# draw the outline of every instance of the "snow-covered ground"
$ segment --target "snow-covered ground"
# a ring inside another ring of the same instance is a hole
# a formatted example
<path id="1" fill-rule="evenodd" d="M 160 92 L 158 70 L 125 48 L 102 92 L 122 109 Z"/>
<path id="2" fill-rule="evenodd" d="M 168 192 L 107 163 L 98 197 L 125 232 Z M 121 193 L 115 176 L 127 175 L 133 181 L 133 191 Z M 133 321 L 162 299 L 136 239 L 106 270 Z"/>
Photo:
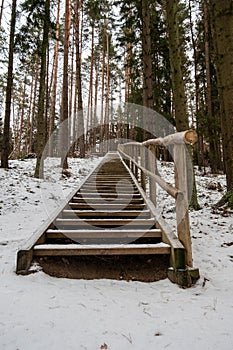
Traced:
<path id="1" fill-rule="evenodd" d="M 118 350 L 185 349 L 200 350 L 204 349 L 229 350 L 233 349 L 233 300 L 232 296 L 233 282 L 233 215 L 226 212 L 222 214 L 213 212 L 211 205 L 221 198 L 222 193 L 207 188 L 209 183 L 220 183 L 224 189 L 225 183 L 224 176 L 203 176 L 197 172 L 197 186 L 202 210 L 190 213 L 190 220 L 192 229 L 194 264 L 200 269 L 201 277 L 195 286 L 188 289 L 183 289 L 167 280 L 151 283 L 132 282 L 108 280 L 80 280 L 60 279 L 49 276 L 40 271 L 27 276 L 19 276 L 15 275 L 16 253 L 20 246 L 48 217 L 59 204 L 90 171 L 99 161 L 96 157 L 85 160 L 76 159 L 70 160 L 72 177 L 65 179 L 60 176 L 58 165 L 54 160 L 46 169 L 46 178 L 50 178 L 50 182 L 34 179 L 33 174 L 35 160 L 11 161 L 11 170 L 0 169 L 1 194 L 0 199 L 0 350 L 28 350 L 55 349 L 94 350 L 105 349 Z M 163 214 L 172 225 L 174 221 L 174 205 L 165 196 L 160 199 L 164 208 Z M 171 164 L 163 164 L 160 168 L 161 175 L 170 174 L 172 169 Z"/>

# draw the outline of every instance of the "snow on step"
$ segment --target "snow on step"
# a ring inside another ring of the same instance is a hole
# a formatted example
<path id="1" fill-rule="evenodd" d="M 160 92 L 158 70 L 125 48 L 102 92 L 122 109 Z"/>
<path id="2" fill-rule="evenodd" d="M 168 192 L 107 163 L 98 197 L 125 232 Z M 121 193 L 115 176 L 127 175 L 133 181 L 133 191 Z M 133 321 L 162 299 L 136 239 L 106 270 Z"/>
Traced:
<path id="1" fill-rule="evenodd" d="M 122 244 L 100 245 L 88 245 L 70 244 L 62 245 L 48 244 L 38 245 L 34 247 L 34 256 L 68 256 L 91 255 L 129 255 L 146 254 L 144 255 L 153 254 L 170 254 L 170 245 L 163 243 L 158 243 L 156 244 Z"/>
<path id="2" fill-rule="evenodd" d="M 126 238 L 130 237 L 134 238 L 147 237 L 157 238 L 161 237 L 161 230 L 159 229 L 151 229 L 147 230 L 147 229 L 142 230 L 138 229 L 129 230 L 129 229 L 125 230 L 123 229 L 119 230 L 115 229 L 109 229 L 79 230 L 81 229 L 73 230 L 74 229 L 68 230 L 63 229 L 61 230 L 53 229 L 49 229 L 46 231 L 47 237 L 48 237 L 52 238 L 58 236 L 66 236 L 70 238 L 114 238 L 112 237 L 119 238 Z"/>

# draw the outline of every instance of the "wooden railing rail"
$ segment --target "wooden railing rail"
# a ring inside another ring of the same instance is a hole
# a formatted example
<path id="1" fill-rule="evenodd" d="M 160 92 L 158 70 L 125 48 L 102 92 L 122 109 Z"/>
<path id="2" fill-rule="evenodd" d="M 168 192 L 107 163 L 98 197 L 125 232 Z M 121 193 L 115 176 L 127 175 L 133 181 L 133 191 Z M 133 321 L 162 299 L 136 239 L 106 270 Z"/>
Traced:
<path id="1" fill-rule="evenodd" d="M 147 192 L 146 183 L 146 179 L 148 176 L 149 184 L 149 191 L 148 195 L 155 206 L 157 205 L 157 201 L 156 186 L 158 185 L 176 200 L 176 216 L 178 237 L 184 246 L 186 251 L 186 264 L 192 268 L 192 251 L 189 220 L 188 205 L 188 194 L 191 190 L 187 187 L 192 183 L 190 168 L 190 160 L 186 145 L 193 145 L 197 140 L 197 136 L 196 131 L 190 130 L 169 135 L 163 138 L 150 139 L 141 143 L 137 142 L 129 142 L 118 146 L 118 151 L 144 191 Z M 172 148 L 172 152 L 174 163 L 174 171 L 175 187 L 165 181 L 158 175 L 157 166 L 157 159 L 156 157 L 157 147 L 166 147 L 168 146 Z"/>

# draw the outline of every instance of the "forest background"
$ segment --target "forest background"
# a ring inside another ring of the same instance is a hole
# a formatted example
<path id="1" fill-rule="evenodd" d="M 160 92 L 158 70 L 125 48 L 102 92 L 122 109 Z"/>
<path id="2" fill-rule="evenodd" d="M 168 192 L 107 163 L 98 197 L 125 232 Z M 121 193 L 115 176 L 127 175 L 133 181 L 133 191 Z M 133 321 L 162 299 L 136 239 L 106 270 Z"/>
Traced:
<path id="1" fill-rule="evenodd" d="M 85 157 L 89 152 L 102 154 L 116 146 L 117 140 L 122 138 L 140 141 L 150 136 L 135 126 L 135 120 L 130 119 L 122 107 L 127 103 L 142 105 L 157 111 L 170 121 L 178 132 L 193 127 L 198 133 L 198 142 L 194 150 L 194 161 L 202 170 L 210 166 L 212 173 L 226 173 L 227 191 L 220 204 L 227 202 L 233 207 L 233 34 L 233 0 L 195 0 L 136 0 L 132 1 L 108 0 L 98 1 L 92 0 L 0 0 L 0 48 L 1 52 L 0 87 L 0 135 L 1 167 L 5 168 L 9 167 L 8 159 L 21 158 L 35 153 L 38 157 L 34 176 L 39 177 L 39 168 L 44 147 L 52 134 L 56 136 L 62 122 L 67 121 L 67 129 L 60 142 L 64 145 L 69 140 L 69 156 Z M 50 151 L 51 156 L 57 155 L 58 149 L 52 145 Z M 63 169 L 69 167 L 66 154 L 62 162 Z M 165 160 L 169 160 L 169 156 L 166 152 L 161 155 Z"/>

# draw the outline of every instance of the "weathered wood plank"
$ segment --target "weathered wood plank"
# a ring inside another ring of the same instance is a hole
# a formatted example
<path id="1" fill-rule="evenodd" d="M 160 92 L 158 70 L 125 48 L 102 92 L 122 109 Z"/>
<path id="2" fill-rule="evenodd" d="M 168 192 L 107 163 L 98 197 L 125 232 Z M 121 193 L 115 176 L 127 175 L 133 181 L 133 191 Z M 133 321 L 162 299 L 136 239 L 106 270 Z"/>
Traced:
<path id="1" fill-rule="evenodd" d="M 188 210 L 189 206 L 188 201 L 188 189 L 187 166 L 186 162 L 187 152 L 187 148 L 183 145 L 175 144 L 174 147 L 174 152 L 175 174 L 175 185 L 181 192 L 176 199 L 176 212 L 177 228 L 178 236 L 180 240 L 183 244 L 185 248 L 187 253 L 186 257 L 186 261 L 187 265 L 191 267 L 193 266 L 192 251 L 192 245 L 190 231 L 190 227 Z"/>
<path id="2" fill-rule="evenodd" d="M 186 130 L 188 131 L 176 132 L 178 133 L 168 135 L 163 138 L 150 139 L 143 142 L 142 144 L 143 146 L 147 146 L 151 144 L 158 146 L 167 146 L 173 144 L 185 144 L 183 143 L 189 144 L 193 144 L 197 142 L 197 134 L 195 130 Z"/>
<path id="3" fill-rule="evenodd" d="M 92 208 L 96 210 L 96 209 L 101 210 L 118 210 L 120 209 L 125 210 L 123 209 L 132 210 L 142 210 L 145 208 L 145 204 L 135 204 L 127 203 L 129 204 L 119 203 L 98 203 L 88 202 L 91 204 L 86 203 L 86 204 L 81 203 L 69 202 L 69 206 L 73 209 L 88 209 Z"/>
<path id="4" fill-rule="evenodd" d="M 98 193 L 103 193 L 108 194 L 110 190 L 113 193 L 131 194 L 135 193 L 136 194 L 138 193 L 137 190 L 132 187 L 119 187 L 121 186 L 116 187 L 116 186 L 107 188 L 109 187 L 106 186 L 100 187 L 98 185 L 94 186 L 87 186 L 86 185 L 82 187 L 81 192 L 81 193 L 85 193 L 85 191 L 90 192 L 92 191 Z"/>
<path id="5" fill-rule="evenodd" d="M 145 216 L 149 217 L 151 215 L 150 214 L 149 210 L 138 211 L 136 210 L 125 210 L 121 211 L 107 210 L 81 210 L 68 210 L 68 209 L 63 211 L 63 215 L 70 215 L 82 217 L 91 217 L 89 216 L 96 217 L 109 217 L 107 216 L 113 217 L 111 216 L 118 217 L 134 217 L 141 216 L 145 217 Z"/>
<path id="6" fill-rule="evenodd" d="M 141 244 L 113 245 L 115 244 L 107 245 L 94 245 L 96 246 L 88 245 L 78 245 L 73 244 L 63 245 L 39 245 L 34 247 L 34 256 L 40 257 L 45 256 L 69 256 L 102 255 L 100 256 L 109 255 L 137 255 L 160 254 L 170 254 L 170 246 L 164 243 L 159 243 L 157 244 Z"/>
<path id="7" fill-rule="evenodd" d="M 130 231 L 130 229 L 125 230 L 125 229 L 120 230 L 115 229 L 105 230 L 101 229 L 97 229 L 81 230 L 83 229 L 76 230 L 72 229 L 70 230 L 48 229 L 46 232 L 46 237 L 51 239 L 56 238 L 61 238 L 68 237 L 74 239 L 83 238 L 81 239 L 90 238 L 131 238 L 135 239 L 143 237 L 144 238 L 161 238 L 161 230 L 157 229 L 142 230 L 138 229 L 134 229 Z"/>
<path id="8" fill-rule="evenodd" d="M 89 197 L 87 198 L 83 197 L 79 197 L 75 196 L 72 198 L 72 202 L 77 203 L 91 203 L 95 205 L 95 204 L 100 203 L 107 203 L 112 204 L 116 202 L 116 203 L 121 204 L 128 204 L 126 203 L 135 204 L 144 204 L 143 199 L 140 198 L 136 199 L 128 198 L 130 199 L 125 198 L 112 198 L 94 197 Z M 117 199 L 117 201 L 115 200 Z"/>
<path id="9" fill-rule="evenodd" d="M 76 225 L 80 227 L 81 226 L 112 226 L 121 226 L 125 227 L 125 226 L 129 227 L 133 226 L 138 227 L 140 226 L 151 227 L 155 224 L 155 220 L 154 218 L 142 219 L 121 219 L 123 218 L 117 219 L 118 218 L 111 219 L 105 218 L 104 220 L 100 219 L 81 219 L 77 218 L 73 219 L 57 218 L 55 222 L 56 227 Z"/>
<path id="10" fill-rule="evenodd" d="M 156 151 L 155 146 L 151 145 L 149 146 L 148 163 L 148 167 L 149 171 L 155 175 L 156 159 Z M 156 206 L 156 181 L 154 177 L 150 177 L 149 180 L 150 194 L 150 198 L 154 205 Z"/>
<path id="11" fill-rule="evenodd" d="M 83 191 L 76 193 L 76 197 L 80 196 L 84 198 L 87 197 L 99 197 L 101 196 L 109 198 L 118 198 L 116 197 L 125 198 L 139 198 L 141 197 L 139 193 L 124 193 L 110 192 L 112 193 L 104 192 L 93 192 L 81 190 Z"/>

